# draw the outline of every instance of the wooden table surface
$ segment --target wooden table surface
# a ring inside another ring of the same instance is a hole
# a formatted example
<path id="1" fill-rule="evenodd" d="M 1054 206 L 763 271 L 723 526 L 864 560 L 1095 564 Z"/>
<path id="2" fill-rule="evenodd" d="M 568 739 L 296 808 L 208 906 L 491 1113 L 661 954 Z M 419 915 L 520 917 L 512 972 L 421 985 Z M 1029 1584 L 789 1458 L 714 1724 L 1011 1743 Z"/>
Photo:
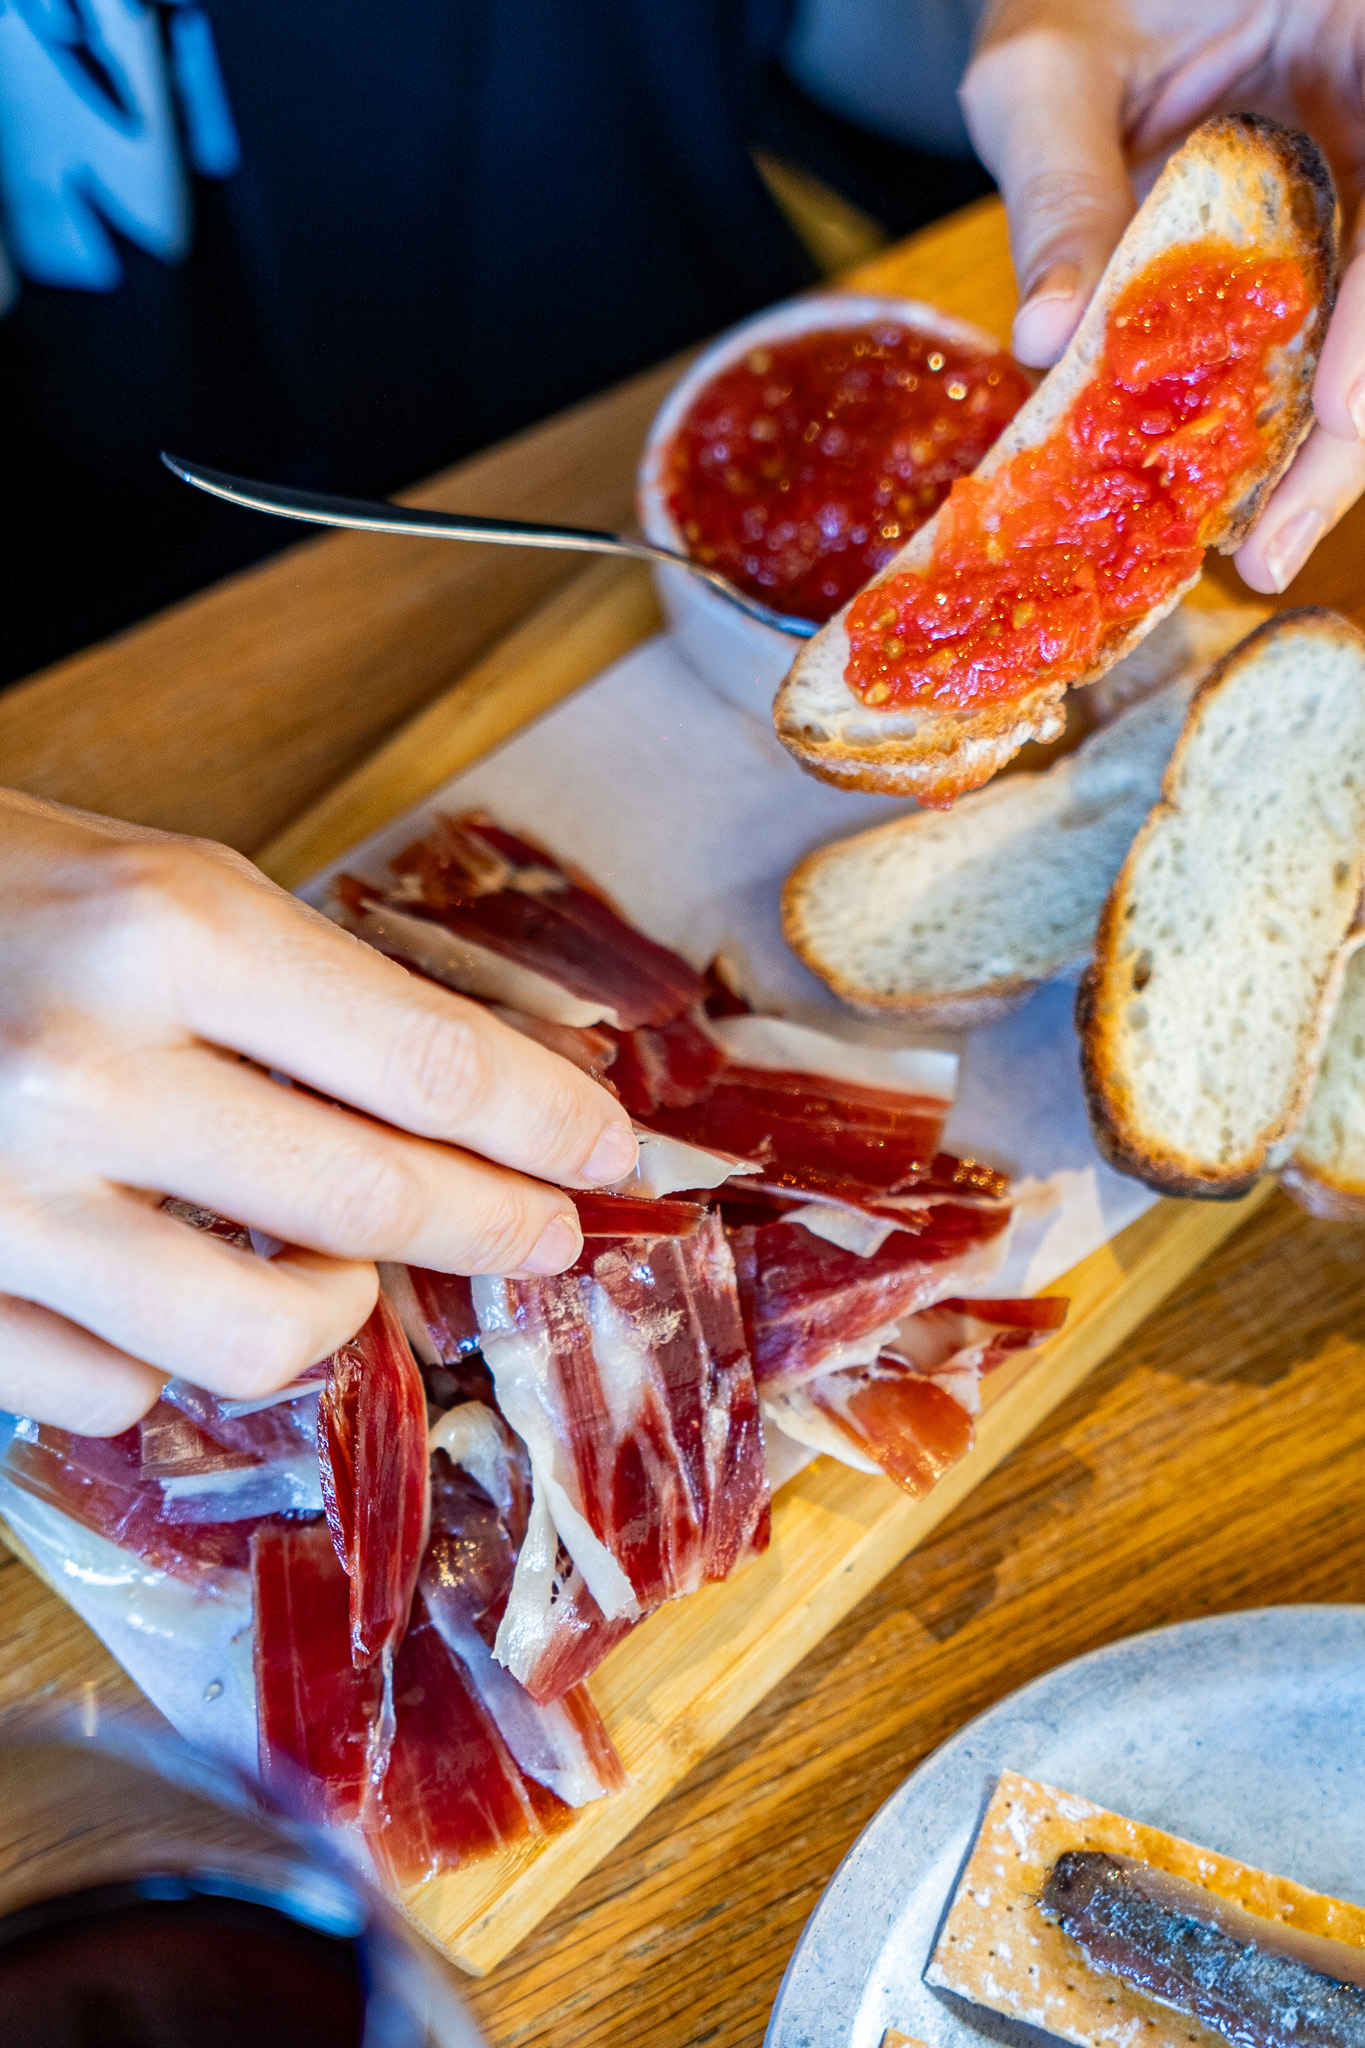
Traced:
<path id="1" fill-rule="evenodd" d="M 968 1717 L 1054 1664 L 1132 1631 L 1234 1607 L 1365 1598 L 1365 1232 L 1313 1222 L 1274 1196 L 786 1680 L 510 1959 L 466 1993 L 493 2048 L 630 2043 L 632 2048 L 756 2044 L 800 1926 L 856 1834 L 911 1767 Z M 0 782 L 257 849 L 574 572 L 572 562 L 347 535 L 308 544 L 0 697 Z M 670 371 L 664 369 L 518 438 L 412 494 L 415 501 L 611 525 L 627 517 L 635 452 Z M 75 1615 L 15 1561 L 0 1567 L 0 1707 L 60 1692 L 130 1699 L 133 1686 Z M 875 278 L 1007 331 L 1012 294 L 1002 222 L 989 201 L 878 260 Z M 1320 550 L 1288 601 L 1332 604 L 1365 620 L 1364 518 L 1355 515 Z"/>

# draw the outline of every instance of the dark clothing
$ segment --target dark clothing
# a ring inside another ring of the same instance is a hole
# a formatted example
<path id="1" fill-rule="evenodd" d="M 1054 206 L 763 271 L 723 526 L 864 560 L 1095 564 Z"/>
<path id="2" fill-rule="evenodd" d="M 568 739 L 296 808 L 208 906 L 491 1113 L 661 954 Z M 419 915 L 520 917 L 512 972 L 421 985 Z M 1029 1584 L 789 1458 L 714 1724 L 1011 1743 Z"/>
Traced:
<path id="1" fill-rule="evenodd" d="M 240 167 L 224 179 L 195 178 L 193 245 L 173 264 L 120 239 L 124 279 L 110 292 L 25 283 L 0 328 L 0 456 L 14 531 L 6 547 L 0 680 L 13 679 L 291 540 L 298 532 L 187 491 L 157 465 L 160 446 L 244 474 L 364 495 L 385 495 L 811 281 L 811 264 L 754 170 L 748 147 L 773 115 L 765 84 L 786 22 L 783 0 L 398 0 L 383 8 L 359 0 L 204 0 L 240 141 Z"/>

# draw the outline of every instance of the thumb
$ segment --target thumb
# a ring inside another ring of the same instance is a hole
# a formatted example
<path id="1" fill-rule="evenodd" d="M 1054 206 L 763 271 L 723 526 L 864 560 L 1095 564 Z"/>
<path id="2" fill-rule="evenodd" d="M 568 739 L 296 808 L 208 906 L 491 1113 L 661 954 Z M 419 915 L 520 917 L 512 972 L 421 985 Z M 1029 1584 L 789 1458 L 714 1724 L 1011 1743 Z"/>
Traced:
<path id="1" fill-rule="evenodd" d="M 999 184 L 1008 214 L 1011 248 L 1021 301 L 1013 329 L 1013 352 L 1023 362 L 1042 368 L 1054 364 L 1071 338 L 1110 254 L 1135 210 L 1121 139 L 1123 78 L 1111 46 L 1054 27 L 1030 26 L 993 35 L 988 23 L 986 37 L 966 74 L 961 97 L 972 141 Z M 1007 17 L 1027 10 L 1000 9 Z"/>

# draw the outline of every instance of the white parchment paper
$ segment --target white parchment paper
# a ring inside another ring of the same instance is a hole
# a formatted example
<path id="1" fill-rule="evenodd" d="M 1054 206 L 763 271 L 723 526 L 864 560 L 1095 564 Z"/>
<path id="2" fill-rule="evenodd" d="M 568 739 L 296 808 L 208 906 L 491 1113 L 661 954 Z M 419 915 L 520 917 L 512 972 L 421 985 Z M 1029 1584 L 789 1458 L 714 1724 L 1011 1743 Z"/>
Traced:
<path id="1" fill-rule="evenodd" d="M 787 950 L 780 931 L 780 887 L 796 859 L 821 844 L 894 816 L 905 807 L 897 799 L 843 792 L 806 776 L 779 745 L 770 727 L 720 699 L 682 662 L 666 637 L 658 635 L 316 879 L 301 893 L 321 905 L 334 873 L 347 868 L 380 879 L 386 858 L 417 838 L 434 812 L 482 807 L 511 829 L 521 828 L 590 872 L 645 931 L 700 965 L 722 949 L 737 963 L 752 1001 L 836 1033 L 884 1043 L 924 1043 L 956 1047 L 963 1059 L 958 1096 L 944 1139 L 949 1149 L 1004 1167 L 1021 1179 L 1056 1179 L 1063 1199 L 1051 1216 L 1019 1226 L 1007 1266 L 992 1292 L 1032 1292 L 1052 1282 L 1150 1206 L 1152 1193 L 1108 1168 L 1093 1147 L 1083 1106 L 1069 984 L 1051 984 L 1003 1023 L 971 1033 L 914 1033 L 888 1021 L 861 1019 L 843 1006 Z"/>

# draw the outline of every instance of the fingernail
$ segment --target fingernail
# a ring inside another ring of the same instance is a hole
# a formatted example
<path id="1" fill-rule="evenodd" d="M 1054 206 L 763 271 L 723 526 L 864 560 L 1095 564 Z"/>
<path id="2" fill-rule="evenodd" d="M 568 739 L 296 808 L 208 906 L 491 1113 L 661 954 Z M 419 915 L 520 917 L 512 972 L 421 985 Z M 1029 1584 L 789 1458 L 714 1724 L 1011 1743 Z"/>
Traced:
<path id="1" fill-rule="evenodd" d="M 1290 519 L 1266 546 L 1264 556 L 1267 570 L 1276 593 L 1283 593 L 1302 567 L 1323 530 L 1325 522 L 1323 513 L 1316 508 L 1308 507 Z"/>
<path id="2" fill-rule="evenodd" d="M 1365 443 L 1365 376 L 1362 376 L 1349 393 L 1346 402 L 1347 409 L 1359 439 Z"/>
<path id="3" fill-rule="evenodd" d="M 633 1172 L 638 1156 L 638 1145 L 633 1133 L 626 1126 L 613 1122 L 604 1129 L 582 1170 L 582 1179 L 595 1184 L 612 1185 Z"/>
<path id="4" fill-rule="evenodd" d="M 1074 297 L 1080 288 L 1080 272 L 1077 266 L 1069 262 L 1059 262 L 1050 266 L 1036 283 L 1029 289 L 1018 310 L 1022 314 L 1044 301 Z"/>
<path id="5" fill-rule="evenodd" d="M 1051 266 L 1030 290 L 1015 315 L 1012 336 L 1013 349 L 1018 359 L 1037 367 L 1044 367 L 1056 361 L 1064 349 L 1074 327 L 1081 290 L 1080 272 L 1073 263 L 1059 263 Z"/>
<path id="6" fill-rule="evenodd" d="M 577 1257 L 582 1246 L 582 1234 L 575 1219 L 562 1215 L 554 1218 L 545 1228 L 532 1251 L 523 1262 L 520 1271 L 532 1275 L 552 1275 L 564 1271 Z"/>

